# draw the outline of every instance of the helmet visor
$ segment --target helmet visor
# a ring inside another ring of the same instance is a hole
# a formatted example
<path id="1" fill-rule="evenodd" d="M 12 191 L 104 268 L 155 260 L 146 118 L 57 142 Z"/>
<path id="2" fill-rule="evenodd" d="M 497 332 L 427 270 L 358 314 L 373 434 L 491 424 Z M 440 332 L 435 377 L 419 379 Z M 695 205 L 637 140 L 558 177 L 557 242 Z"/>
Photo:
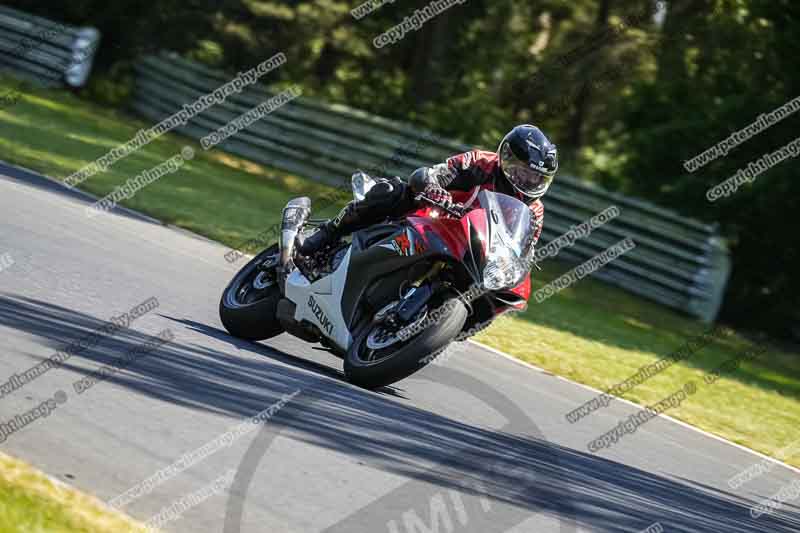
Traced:
<path id="1" fill-rule="evenodd" d="M 507 143 L 501 150 L 501 161 L 502 169 L 510 183 L 521 193 L 526 196 L 535 197 L 541 196 L 546 191 L 553 179 L 553 177 L 533 169 L 518 159 L 513 153 Z"/>

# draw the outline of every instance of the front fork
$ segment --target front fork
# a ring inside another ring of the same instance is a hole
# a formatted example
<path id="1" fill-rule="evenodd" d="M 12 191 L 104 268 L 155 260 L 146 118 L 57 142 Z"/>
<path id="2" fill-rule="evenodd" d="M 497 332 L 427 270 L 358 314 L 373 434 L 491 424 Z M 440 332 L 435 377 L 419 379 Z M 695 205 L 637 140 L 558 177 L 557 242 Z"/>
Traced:
<path id="1" fill-rule="evenodd" d="M 446 264 L 442 261 L 438 261 L 423 275 L 419 278 L 411 283 L 409 290 L 404 294 L 398 304 L 392 308 L 389 312 L 380 317 L 376 317 L 376 319 L 385 319 L 389 324 L 397 326 L 408 324 L 423 308 L 444 284 L 438 282 L 435 278 Z"/>

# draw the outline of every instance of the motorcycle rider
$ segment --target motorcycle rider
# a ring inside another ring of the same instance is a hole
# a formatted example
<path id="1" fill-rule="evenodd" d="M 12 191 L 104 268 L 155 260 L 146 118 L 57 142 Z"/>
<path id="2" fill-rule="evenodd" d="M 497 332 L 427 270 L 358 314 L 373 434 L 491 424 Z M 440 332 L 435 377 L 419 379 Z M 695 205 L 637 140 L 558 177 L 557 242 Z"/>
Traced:
<path id="1" fill-rule="evenodd" d="M 346 235 L 391 217 L 401 216 L 415 209 L 415 197 L 421 193 L 435 202 L 447 205 L 453 202 L 449 190 L 468 191 L 476 186 L 516 197 L 530 206 L 536 227 L 533 239 L 534 244 L 538 241 L 542 228 L 544 209 L 541 199 L 553 181 L 558 168 L 557 149 L 537 126 L 525 124 L 514 127 L 503 139 L 496 152 L 475 150 L 449 157 L 445 163 L 419 168 L 411 174 L 407 184 L 398 178 L 379 181 L 361 201 L 353 200 L 346 205 L 335 218 L 319 227 L 317 231 L 302 242 L 297 250 L 308 257 Z"/>

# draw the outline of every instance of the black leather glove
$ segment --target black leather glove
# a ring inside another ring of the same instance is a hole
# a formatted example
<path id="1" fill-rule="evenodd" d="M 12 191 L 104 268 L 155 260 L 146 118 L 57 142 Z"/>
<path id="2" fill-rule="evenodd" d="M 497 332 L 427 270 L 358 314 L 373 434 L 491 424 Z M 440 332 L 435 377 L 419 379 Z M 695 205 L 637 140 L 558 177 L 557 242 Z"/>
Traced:
<path id="1" fill-rule="evenodd" d="M 453 203 L 452 195 L 445 189 L 436 184 L 432 183 L 427 185 L 423 192 L 424 196 L 433 202 L 449 208 Z"/>

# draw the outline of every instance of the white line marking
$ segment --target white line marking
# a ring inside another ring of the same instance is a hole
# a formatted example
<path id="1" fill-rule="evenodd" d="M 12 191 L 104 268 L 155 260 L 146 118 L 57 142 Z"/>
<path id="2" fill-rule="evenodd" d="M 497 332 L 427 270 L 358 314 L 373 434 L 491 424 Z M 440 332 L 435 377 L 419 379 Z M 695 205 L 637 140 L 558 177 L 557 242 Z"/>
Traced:
<path id="1" fill-rule="evenodd" d="M 800 475 L 800 469 L 757 451 L 733 442 L 662 413 L 657 416 L 716 440 L 732 446 L 784 467 L 789 470 Z M 517 364 L 538 372 L 551 375 L 556 378 L 585 389 L 598 393 L 604 393 L 602 391 L 587 385 L 579 383 L 558 375 L 512 356 L 485 344 L 472 340 L 467 341 L 496 355 L 507 359 Z M 644 406 L 617 396 L 613 396 L 619 401 L 642 410 Z"/>

